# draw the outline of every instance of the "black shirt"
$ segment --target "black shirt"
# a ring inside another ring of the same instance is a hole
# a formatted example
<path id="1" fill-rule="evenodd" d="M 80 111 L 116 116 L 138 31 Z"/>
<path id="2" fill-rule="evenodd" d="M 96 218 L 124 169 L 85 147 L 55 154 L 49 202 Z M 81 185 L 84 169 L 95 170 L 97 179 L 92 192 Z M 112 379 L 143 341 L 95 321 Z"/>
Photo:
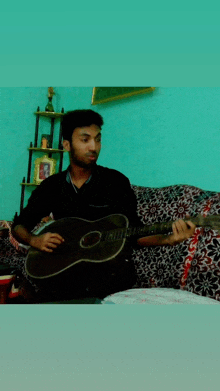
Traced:
<path id="1" fill-rule="evenodd" d="M 30 231 L 40 222 L 42 218 L 48 216 L 52 213 L 55 220 L 61 219 L 67 217 L 76 217 L 91 221 L 97 220 L 112 214 L 123 214 L 128 218 L 130 225 L 138 226 L 140 223 L 136 212 L 137 208 L 135 195 L 131 187 L 128 178 L 116 170 L 110 169 L 100 166 L 96 166 L 89 180 L 79 189 L 75 188 L 69 179 L 68 170 L 62 172 L 51 176 L 43 181 L 32 193 L 29 199 L 28 204 L 23 210 L 19 217 L 15 218 L 14 226 L 20 224 L 24 226 Z M 83 267 L 78 277 L 79 286 L 75 280 L 74 288 L 76 293 L 82 295 L 88 294 L 99 297 L 105 297 L 107 294 L 132 287 L 135 282 L 134 266 L 130 259 L 131 251 L 126 252 L 126 257 L 119 255 L 118 261 L 104 262 L 100 264 L 91 263 L 79 264 Z M 72 289 L 72 275 L 70 269 L 67 276 L 60 275 L 64 282 L 65 288 L 71 287 L 71 295 L 73 294 Z M 135 239 L 129 243 L 134 246 L 137 243 Z M 48 281 L 43 289 L 48 290 Z M 55 281 L 55 285 L 60 287 L 60 284 Z M 75 275 L 75 266 L 72 273 Z M 68 279 L 69 277 L 71 282 L 67 284 Z"/>
<path id="2" fill-rule="evenodd" d="M 53 175 L 43 181 L 32 193 L 29 199 L 28 204 L 14 222 L 14 226 L 19 224 L 23 225 L 30 231 L 40 222 L 42 218 L 48 216 L 52 213 L 55 220 L 67 217 L 77 217 L 92 221 L 102 218 L 111 214 L 124 214 L 128 219 L 130 224 L 135 226 L 140 224 L 136 211 L 137 210 L 136 199 L 128 178 L 118 171 L 97 165 L 91 177 L 80 189 L 76 189 L 67 178 L 68 169 L 58 174 Z"/>

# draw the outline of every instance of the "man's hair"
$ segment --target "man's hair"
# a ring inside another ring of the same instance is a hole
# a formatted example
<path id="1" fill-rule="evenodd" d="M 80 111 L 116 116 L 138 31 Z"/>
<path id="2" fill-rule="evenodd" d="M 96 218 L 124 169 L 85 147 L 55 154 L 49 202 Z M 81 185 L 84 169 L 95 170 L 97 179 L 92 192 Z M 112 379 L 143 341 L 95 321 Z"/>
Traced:
<path id="1" fill-rule="evenodd" d="M 63 140 L 67 140 L 71 142 L 72 138 L 72 135 L 75 128 L 80 127 L 91 126 L 92 124 L 97 125 L 101 130 L 101 128 L 104 123 L 102 116 L 96 112 L 92 110 L 88 109 L 89 110 L 84 109 L 80 110 L 69 111 L 65 114 L 64 115 L 62 121 L 62 132 Z"/>

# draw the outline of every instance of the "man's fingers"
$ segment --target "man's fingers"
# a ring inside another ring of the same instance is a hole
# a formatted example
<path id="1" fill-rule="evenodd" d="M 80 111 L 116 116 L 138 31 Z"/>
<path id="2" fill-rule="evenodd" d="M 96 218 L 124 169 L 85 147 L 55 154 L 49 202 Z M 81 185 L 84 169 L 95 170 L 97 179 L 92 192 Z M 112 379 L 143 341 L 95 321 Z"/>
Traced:
<path id="1" fill-rule="evenodd" d="M 177 229 L 176 224 L 174 221 L 172 225 L 172 230 L 174 234 L 177 233 Z"/>
<path id="2" fill-rule="evenodd" d="M 48 252 L 52 253 L 53 251 L 53 250 L 46 247 L 42 248 L 42 251 Z"/>
<path id="3" fill-rule="evenodd" d="M 188 228 L 195 229 L 196 225 L 190 221 L 190 215 L 188 214 L 186 214 L 186 220 L 187 218 L 186 224 Z"/>
<path id="4" fill-rule="evenodd" d="M 194 229 L 196 227 L 195 224 L 194 224 L 190 221 L 186 221 L 187 226 L 192 229 Z"/>
<path id="5" fill-rule="evenodd" d="M 183 220 L 179 220 L 174 223 L 176 228 L 178 232 L 185 232 L 190 229 L 190 230 L 195 228 L 195 225 L 190 221 L 186 221 L 186 222 Z"/>
<path id="6" fill-rule="evenodd" d="M 60 244 L 59 243 L 57 244 L 51 243 L 53 242 L 49 242 L 45 245 L 48 247 L 53 248 L 58 248 L 56 247 Z"/>
<path id="7" fill-rule="evenodd" d="M 56 234 L 51 234 L 46 237 L 45 238 L 45 247 L 48 248 L 53 249 L 57 248 L 57 246 L 61 245 L 64 241 L 64 240 L 60 235 Z"/>
<path id="8" fill-rule="evenodd" d="M 52 233 L 51 236 L 52 237 L 54 237 L 60 239 L 62 242 L 64 240 L 62 236 L 56 233 Z"/>
<path id="9" fill-rule="evenodd" d="M 174 233 L 176 232 L 177 233 L 181 233 L 185 231 L 186 229 L 186 225 L 184 221 L 183 220 L 179 220 L 173 223 Z"/>
<path id="10" fill-rule="evenodd" d="M 52 233 L 48 232 L 47 234 L 44 234 L 51 238 L 55 238 L 59 240 L 61 242 L 65 241 L 64 240 L 62 236 L 56 233 Z"/>
<path id="11" fill-rule="evenodd" d="M 59 244 L 63 243 L 63 240 L 62 240 L 55 238 L 49 238 L 48 241 L 48 243 L 52 243 L 56 244 L 60 245 Z"/>

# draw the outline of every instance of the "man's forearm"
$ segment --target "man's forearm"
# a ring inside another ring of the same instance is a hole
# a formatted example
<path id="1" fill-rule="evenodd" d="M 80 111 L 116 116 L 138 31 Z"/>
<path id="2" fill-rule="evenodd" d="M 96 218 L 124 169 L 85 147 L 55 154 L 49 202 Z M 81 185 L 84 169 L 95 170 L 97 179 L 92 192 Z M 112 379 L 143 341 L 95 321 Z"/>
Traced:
<path id="1" fill-rule="evenodd" d="M 171 246 L 182 242 L 188 239 L 194 234 L 196 226 L 190 221 L 185 222 L 184 220 L 178 220 L 172 224 L 172 229 L 173 233 L 169 235 L 157 235 L 146 237 L 141 238 L 137 241 L 140 246 L 150 246 L 171 245 Z"/>
<path id="2" fill-rule="evenodd" d="M 143 246 L 157 246 L 166 245 L 170 245 L 174 244 L 170 241 L 170 236 L 168 235 L 153 235 L 155 236 L 151 236 L 140 238 L 137 241 L 138 245 Z"/>
<path id="3" fill-rule="evenodd" d="M 15 238 L 19 241 L 25 244 L 31 245 L 31 241 L 35 235 L 33 235 L 22 225 L 16 225 L 13 230 L 12 233 Z"/>

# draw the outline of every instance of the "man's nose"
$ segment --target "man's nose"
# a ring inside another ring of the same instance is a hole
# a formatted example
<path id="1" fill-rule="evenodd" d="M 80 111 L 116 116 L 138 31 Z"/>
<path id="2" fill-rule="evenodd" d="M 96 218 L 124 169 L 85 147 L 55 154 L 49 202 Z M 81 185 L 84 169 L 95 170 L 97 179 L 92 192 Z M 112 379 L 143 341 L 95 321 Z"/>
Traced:
<path id="1" fill-rule="evenodd" d="M 92 151 L 96 151 L 97 147 L 96 141 L 95 140 L 91 140 L 89 146 L 89 150 Z"/>

